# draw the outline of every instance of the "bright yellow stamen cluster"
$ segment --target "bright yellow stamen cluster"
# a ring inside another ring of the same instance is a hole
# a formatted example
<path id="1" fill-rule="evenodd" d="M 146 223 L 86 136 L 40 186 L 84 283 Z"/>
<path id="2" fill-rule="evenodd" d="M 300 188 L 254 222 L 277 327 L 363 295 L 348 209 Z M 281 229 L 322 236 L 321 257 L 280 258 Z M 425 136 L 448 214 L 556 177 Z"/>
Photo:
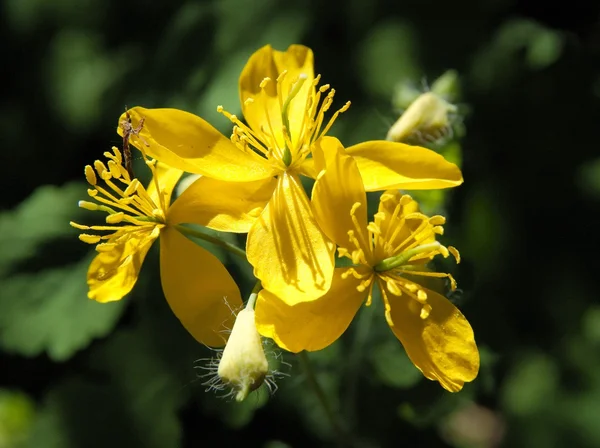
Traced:
<path id="1" fill-rule="evenodd" d="M 298 129 L 294 129 L 294 136 L 290 127 L 290 106 L 293 101 L 298 101 L 298 94 L 307 80 L 307 76 L 301 73 L 292 84 L 288 91 L 284 92 L 282 86 L 288 71 L 283 71 L 276 80 L 277 101 L 279 112 L 278 117 L 272 117 L 273 111 L 269 107 L 271 97 L 268 92 L 272 79 L 267 77 L 260 82 L 260 93 L 254 98 L 247 98 L 243 104 L 247 107 L 264 107 L 266 122 L 260 129 L 253 129 L 241 122 L 237 116 L 229 113 L 220 106 L 216 109 L 231 120 L 235 126 L 230 140 L 241 150 L 258 152 L 283 170 L 292 165 L 301 162 L 310 154 L 312 144 L 327 133 L 339 115 L 347 110 L 350 106 L 350 101 L 334 113 L 325 126 L 325 115 L 331 107 L 335 93 L 335 89 L 330 89 L 329 83 L 316 88 L 320 80 L 320 75 L 313 80 L 312 85 L 301 113 L 301 117 L 294 116 L 296 122 L 302 122 Z M 281 123 L 281 129 L 276 128 L 272 123 Z M 297 107 L 294 113 L 298 113 Z"/>
<path id="2" fill-rule="evenodd" d="M 359 273 L 354 267 L 349 268 L 342 277 L 347 278 L 351 275 L 360 280 L 357 290 L 361 292 L 370 287 L 376 274 L 380 283 L 386 309 L 386 317 L 389 324 L 393 325 L 390 316 L 389 293 L 397 297 L 405 294 L 414 300 L 421 318 L 426 319 L 431 311 L 431 307 L 427 302 L 427 293 L 420 285 L 404 277 L 404 275 L 443 278 L 448 278 L 452 290 L 456 289 L 456 283 L 451 274 L 426 271 L 423 265 L 439 254 L 446 258 L 451 254 L 460 263 L 460 253 L 452 246 L 446 247 L 436 241 L 436 235 L 443 234 L 444 217 L 439 215 L 428 217 L 417 210 L 416 204 L 409 195 L 404 195 L 397 200 L 394 194 L 384 193 L 381 197 L 382 204 L 388 201 L 396 200 L 396 205 L 391 213 L 380 211 L 374 215 L 374 221 L 369 223 L 364 233 L 355 215 L 361 203 L 355 203 L 350 212 L 354 228 L 348 231 L 349 242 L 355 247 L 351 250 L 343 247 L 338 248 L 339 256 L 344 256 L 352 260 L 353 264 L 367 266 L 373 270 Z M 366 304 L 371 303 L 371 292 Z"/>
<path id="3" fill-rule="evenodd" d="M 85 166 L 85 178 L 92 188 L 88 189 L 88 194 L 95 202 L 79 201 L 79 207 L 90 210 L 107 212 L 106 226 L 87 226 L 73 222 L 69 223 L 75 228 L 86 231 L 90 230 L 110 233 L 103 235 L 99 235 L 84 233 L 79 236 L 80 240 L 90 244 L 97 244 L 96 249 L 99 253 L 109 251 L 136 232 L 147 232 L 157 225 L 164 226 L 166 209 L 163 196 L 159 193 L 159 205 L 155 202 L 141 183 L 136 179 L 131 179 L 127 170 L 124 166 L 121 152 L 114 146 L 111 152 L 104 152 L 105 156 L 108 160 L 107 164 L 97 159 L 92 166 Z M 155 160 L 146 159 L 146 163 L 152 172 L 156 189 L 160 192 L 155 173 Z"/>

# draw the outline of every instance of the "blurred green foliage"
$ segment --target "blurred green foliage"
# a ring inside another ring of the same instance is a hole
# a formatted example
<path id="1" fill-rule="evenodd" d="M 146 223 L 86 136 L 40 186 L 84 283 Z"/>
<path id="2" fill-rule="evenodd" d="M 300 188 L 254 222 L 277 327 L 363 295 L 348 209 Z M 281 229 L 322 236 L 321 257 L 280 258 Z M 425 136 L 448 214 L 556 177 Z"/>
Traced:
<path id="1" fill-rule="evenodd" d="M 83 168 L 120 140 L 115 131 L 119 114 L 127 106 L 176 107 L 201 115 L 226 134 L 232 124 L 216 112 L 217 105 L 239 114 L 237 78 L 249 54 L 267 42 L 282 50 L 292 43 L 304 43 L 315 50 L 317 72 L 336 89 L 336 104 L 353 103 L 332 130 L 346 145 L 383 137 L 401 112 L 427 85 L 460 107 L 452 140 L 429 145 L 462 166 L 466 184 L 450 192 L 414 193 L 427 211 L 443 212 L 449 219 L 444 240 L 462 250 L 463 262 L 453 270 L 461 288 L 450 297 L 471 321 L 483 356 L 479 379 L 454 396 L 421 377 L 387 327 L 376 296 L 372 307 L 363 309 L 342 339 L 324 351 L 310 354 L 318 379 L 358 446 L 551 447 L 600 447 L 600 308 L 597 303 L 599 283 L 591 268 L 597 264 L 600 169 L 593 131 L 599 121 L 598 56 L 598 12 L 576 1 L 569 7 L 578 12 L 578 21 L 550 18 L 544 9 L 508 0 L 443 2 L 225 0 L 156 2 L 84 0 L 4 0 L 0 17 L 5 77 L 0 105 L 1 161 L 4 170 L 0 222 L 0 448 L 186 447 L 207 445 L 273 447 L 331 445 L 334 435 L 294 356 L 273 352 L 274 367 L 283 374 L 273 397 L 264 388 L 240 405 L 207 393 L 196 371 L 216 353 L 197 345 L 173 317 L 161 293 L 156 248 L 151 251 L 135 290 L 119 303 L 99 304 L 86 299 L 85 273 L 91 254 L 68 225 L 69 220 L 90 223 L 95 217 L 77 208 L 77 200 L 84 198 Z M 251 267 L 211 248 L 226 263 L 246 295 L 252 286 Z M 244 244 L 240 237 L 228 235 L 230 242 Z"/>

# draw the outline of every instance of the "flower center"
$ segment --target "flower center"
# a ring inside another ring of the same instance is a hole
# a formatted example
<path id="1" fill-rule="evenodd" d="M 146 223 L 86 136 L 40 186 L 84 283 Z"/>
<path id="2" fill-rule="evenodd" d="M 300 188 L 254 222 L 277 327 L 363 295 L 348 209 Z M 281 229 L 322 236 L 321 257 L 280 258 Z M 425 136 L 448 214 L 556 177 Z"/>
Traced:
<path id="1" fill-rule="evenodd" d="M 378 273 L 379 279 L 386 287 L 382 289 L 387 311 L 389 303 L 388 292 L 395 296 L 406 294 L 417 302 L 420 317 L 425 320 L 431 312 L 431 307 L 427 302 L 427 293 L 421 286 L 405 277 L 406 275 L 428 277 L 449 278 L 451 290 L 456 290 L 456 282 L 450 273 L 429 272 L 424 266 L 437 255 L 441 255 L 445 258 L 452 254 L 457 263 L 461 262 L 459 253 L 453 246 L 445 247 L 436 240 L 436 235 L 443 234 L 444 217 L 438 215 L 429 217 L 417 211 L 416 204 L 409 195 L 403 195 L 398 201 L 394 194 L 384 193 L 381 197 L 382 202 L 396 200 L 396 204 L 391 214 L 384 212 L 380 212 L 375 215 L 375 221 L 369 225 L 373 227 L 375 236 L 374 240 L 375 250 L 380 261 L 374 266 L 374 270 Z M 391 319 L 386 310 L 386 317 L 391 326 Z"/>
<path id="2" fill-rule="evenodd" d="M 244 103 L 246 110 L 263 107 L 262 111 L 256 109 L 256 116 L 262 116 L 261 122 L 249 126 L 242 123 L 238 117 L 224 110 L 222 106 L 218 106 L 217 110 L 231 120 L 234 124 L 231 140 L 240 150 L 256 152 L 262 155 L 283 171 L 300 163 L 310 154 L 313 143 L 327 133 L 339 115 L 349 109 L 350 101 L 335 112 L 324 127 L 325 115 L 330 108 L 336 91 L 328 84 L 317 87 L 320 80 L 320 75 L 313 80 L 306 96 L 299 95 L 308 79 L 306 74 L 301 74 L 284 90 L 284 81 L 289 72 L 283 71 L 275 81 L 268 77 L 264 78 L 259 85 L 260 91 L 256 96 L 247 98 Z M 276 99 L 269 93 L 276 91 Z M 275 82 L 275 91 L 272 87 L 273 82 Z M 305 98 L 304 104 L 299 103 Z"/>
<path id="3" fill-rule="evenodd" d="M 153 175 L 153 186 L 156 190 L 155 200 L 136 178 L 132 179 L 124 165 L 121 153 L 117 148 L 113 147 L 113 153 L 105 152 L 105 157 L 109 159 L 106 165 L 101 160 L 96 160 L 93 167 L 88 164 L 85 168 L 86 179 L 92 188 L 88 189 L 88 194 L 95 202 L 79 201 L 79 207 L 96 211 L 102 211 L 108 214 L 105 219 L 107 225 L 101 226 L 87 226 L 71 222 L 72 227 L 82 230 L 92 230 L 110 233 L 103 235 L 99 235 L 83 233 L 79 236 L 80 240 L 90 244 L 97 244 L 96 249 L 99 253 L 109 251 L 136 232 L 148 232 L 158 225 L 162 226 L 166 223 L 165 216 L 166 205 L 164 197 L 161 193 L 156 175 L 155 160 L 144 158 Z"/>

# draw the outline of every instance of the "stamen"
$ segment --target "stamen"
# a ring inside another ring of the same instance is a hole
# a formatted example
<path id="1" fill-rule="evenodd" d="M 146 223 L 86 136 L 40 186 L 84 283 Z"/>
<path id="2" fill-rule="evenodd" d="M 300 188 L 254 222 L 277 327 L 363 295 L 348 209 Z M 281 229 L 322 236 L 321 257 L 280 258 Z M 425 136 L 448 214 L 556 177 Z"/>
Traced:
<path id="1" fill-rule="evenodd" d="M 104 179 L 105 174 L 107 171 L 107 169 L 103 162 L 96 160 L 94 163 L 94 167 L 100 178 Z"/>
<path id="2" fill-rule="evenodd" d="M 425 304 L 422 308 L 420 314 L 420 318 L 423 320 L 427 319 L 429 316 L 432 309 L 431 305 L 427 304 Z"/>
<path id="3" fill-rule="evenodd" d="M 70 221 L 69 224 L 73 227 L 80 230 L 90 230 L 90 227 L 88 226 L 82 225 L 72 221 Z"/>
<path id="4" fill-rule="evenodd" d="M 459 264 L 461 259 L 459 251 L 454 247 L 452 246 L 448 246 L 447 248 L 450 254 L 452 254 L 455 259 L 457 264 Z"/>
<path id="5" fill-rule="evenodd" d="M 108 161 L 108 168 L 112 176 L 113 177 L 117 179 L 120 177 L 121 177 L 121 173 L 119 169 L 117 164 L 112 160 Z"/>
<path id="6" fill-rule="evenodd" d="M 379 286 L 384 304 L 385 312 L 385 317 L 386 321 L 390 327 L 394 327 L 394 323 L 391 318 L 391 307 L 389 301 L 388 295 L 385 288 L 383 286 L 383 281 L 380 277 L 379 282 Z"/>
<path id="7" fill-rule="evenodd" d="M 100 206 L 97 204 L 87 201 L 80 200 L 78 203 L 78 207 L 86 209 L 92 211 L 96 211 L 98 210 Z"/>
<path id="8" fill-rule="evenodd" d="M 126 215 L 122 212 L 117 212 L 119 213 L 112 214 L 107 216 L 105 220 L 106 220 L 106 223 L 111 224 L 116 224 L 122 222 L 125 216 Z"/>
<path id="9" fill-rule="evenodd" d="M 95 250 L 100 253 L 109 252 L 115 249 L 116 245 L 117 244 L 111 243 L 101 243 L 96 246 Z"/>
<path id="10" fill-rule="evenodd" d="M 393 295 L 397 296 L 401 296 L 402 294 L 401 288 L 399 287 L 395 281 L 391 278 L 386 278 L 386 285 L 388 289 Z"/>
<path id="11" fill-rule="evenodd" d="M 95 186 L 97 182 L 97 179 L 94 170 L 90 165 L 86 165 L 85 168 L 85 176 L 87 181 L 90 185 Z"/>
<path id="12" fill-rule="evenodd" d="M 132 195 L 132 194 L 136 192 L 141 184 L 140 183 L 137 179 L 133 179 L 124 191 L 123 196 L 128 197 Z"/>
<path id="13" fill-rule="evenodd" d="M 79 239 L 84 242 L 90 244 L 94 244 L 98 243 L 101 239 L 101 237 L 97 235 L 83 234 L 79 234 Z"/>

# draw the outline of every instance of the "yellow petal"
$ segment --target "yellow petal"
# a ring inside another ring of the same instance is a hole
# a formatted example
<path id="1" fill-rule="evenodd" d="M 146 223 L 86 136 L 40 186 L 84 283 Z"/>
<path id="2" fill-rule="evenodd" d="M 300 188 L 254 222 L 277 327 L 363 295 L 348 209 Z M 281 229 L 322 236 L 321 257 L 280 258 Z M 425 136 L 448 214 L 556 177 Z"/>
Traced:
<path id="1" fill-rule="evenodd" d="M 404 189 L 437 189 L 453 187 L 461 184 L 463 180 L 460 169 L 454 164 L 445 160 L 442 156 L 426 148 L 388 141 L 368 141 L 346 149 L 346 152 L 354 157 L 358 165 L 365 187 L 366 191 L 376 191 L 393 188 Z"/>
<path id="2" fill-rule="evenodd" d="M 130 233 L 123 242 L 115 246 L 113 250 L 99 253 L 93 260 L 88 270 L 87 281 L 89 288 L 88 297 L 102 303 L 119 300 L 131 291 L 137 280 L 143 262 L 147 253 L 155 239 L 159 236 L 160 228 L 154 227 L 145 232 Z"/>
<path id="3" fill-rule="evenodd" d="M 292 137 L 292 141 L 296 141 L 304 118 L 308 95 L 315 90 L 312 84 L 314 77 L 314 60 L 312 50 L 302 45 L 291 45 L 285 52 L 274 50 L 270 45 L 266 45 L 254 53 L 249 59 L 240 76 L 239 83 L 240 99 L 244 116 L 250 127 L 255 130 L 274 128 L 279 146 L 283 144 L 280 131 L 282 127 L 282 113 L 278 97 L 277 88 L 282 92 L 284 101 L 298 77 L 302 74 L 307 77 L 301 89 L 291 102 L 289 108 L 288 115 Z M 272 80 L 265 86 L 264 93 L 261 93 L 260 84 L 267 77 Z M 278 88 L 276 80 L 283 71 L 287 71 Z M 253 98 L 253 102 L 245 102 L 249 98 Z"/>
<path id="4" fill-rule="evenodd" d="M 264 288 L 280 297 L 290 305 L 305 301 L 314 300 L 327 292 L 330 286 L 334 267 L 334 246 L 320 230 L 313 215 L 309 201 L 298 177 L 284 172 L 279 178 L 273 197 L 248 234 L 247 245 L 248 260 L 254 267 L 254 275 L 261 280 Z"/>
<path id="5" fill-rule="evenodd" d="M 241 183 L 235 182 L 226 182 L 203 177 L 191 184 L 173 204 L 168 212 L 167 219 L 170 226 L 182 223 L 197 223 L 216 230 L 231 232 L 244 233 L 248 232 L 272 196 L 277 182 L 275 178 L 258 181 Z"/>
<path id="6" fill-rule="evenodd" d="M 303 161 L 295 168 L 298 173 L 307 177 L 314 179 L 317 177 L 318 172 L 315 166 L 315 160 L 312 158 L 308 158 Z"/>
<path id="7" fill-rule="evenodd" d="M 183 171 L 169 166 L 163 163 L 157 163 L 155 168 L 156 175 L 150 182 L 147 189 L 148 194 L 157 206 L 161 204 L 157 188 L 157 184 L 167 209 L 168 209 L 173 191 L 183 172 Z"/>
<path id="8" fill-rule="evenodd" d="M 387 292 L 390 302 L 390 316 L 393 323 L 392 330 L 402 343 L 409 357 L 416 367 L 420 369 L 428 379 L 439 381 L 444 388 L 452 392 L 461 390 L 465 382 L 470 382 L 477 376 L 479 368 L 479 355 L 472 328 L 467 320 L 459 310 L 446 298 L 433 291 L 426 289 L 427 297 L 427 303 L 432 307 L 428 317 L 423 320 L 420 316 L 422 304 L 404 294 L 399 297 Z M 380 286 L 384 286 L 384 282 L 380 282 Z"/>
<path id="9" fill-rule="evenodd" d="M 316 180 L 312 193 L 312 201 L 315 217 L 324 233 L 338 245 L 345 248 L 353 247 L 349 240 L 348 230 L 354 231 L 356 237 L 359 230 L 362 234 L 358 241 L 368 241 L 367 218 L 367 200 L 361 177 L 354 159 L 346 154 L 341 144 L 337 139 L 324 137 L 313 147 L 313 152 L 317 161 L 323 160 L 323 169 Z M 361 207 L 355 208 L 354 215 L 359 225 L 358 230 L 354 225 L 351 214 L 351 210 L 356 203 L 360 203 Z M 366 254 L 370 253 L 370 247 L 362 247 Z"/>
<path id="10" fill-rule="evenodd" d="M 160 245 L 160 266 L 162 287 L 166 298 L 173 312 L 192 336 L 198 341 L 209 346 L 223 346 L 233 325 L 235 317 L 233 312 L 242 306 L 239 289 L 226 269 L 215 256 L 192 242 L 172 228 L 167 227 L 161 232 Z"/>
<path id="11" fill-rule="evenodd" d="M 146 109 L 139 106 L 128 110 L 134 128 L 138 127 L 141 119 L 145 119 L 138 135 L 132 134 L 130 138 L 131 143 L 150 157 L 178 169 L 222 180 L 249 181 L 264 179 L 272 176 L 272 168 L 265 159 L 250 151 L 246 152 L 239 149 L 228 139 L 203 119 L 187 112 L 175 109 Z M 120 124 L 117 130 L 119 135 L 123 135 L 123 130 Z M 119 123 L 127 118 L 124 113 L 119 119 Z"/>
<path id="12" fill-rule="evenodd" d="M 314 351 L 323 349 L 337 340 L 349 326 L 358 309 L 367 296 L 368 291 L 358 292 L 357 287 L 361 281 L 350 275 L 344 280 L 341 276 L 348 268 L 336 268 L 330 290 L 325 295 L 314 301 L 301 303 L 291 306 L 287 304 L 276 296 L 264 290 L 259 293 L 255 309 L 257 329 L 265 337 L 272 338 L 280 348 L 296 353 L 303 350 Z"/>

